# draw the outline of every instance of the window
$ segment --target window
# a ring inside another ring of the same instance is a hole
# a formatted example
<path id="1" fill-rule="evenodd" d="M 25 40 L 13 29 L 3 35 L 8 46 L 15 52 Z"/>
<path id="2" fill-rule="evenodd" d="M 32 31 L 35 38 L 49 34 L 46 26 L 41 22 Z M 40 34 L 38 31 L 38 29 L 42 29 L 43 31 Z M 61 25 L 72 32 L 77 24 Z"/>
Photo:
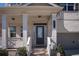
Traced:
<path id="1" fill-rule="evenodd" d="M 23 26 L 21 26 L 21 37 L 23 37 Z"/>
<path id="2" fill-rule="evenodd" d="M 16 37 L 16 27 L 14 26 L 10 26 L 10 37 Z"/>
<path id="3" fill-rule="evenodd" d="M 78 7 L 79 9 L 78 4 L 79 3 L 55 3 L 58 5 L 65 8 L 62 9 L 65 11 L 78 11 Z"/>
<path id="4" fill-rule="evenodd" d="M 75 11 L 78 11 L 79 5 L 78 7 L 78 3 L 76 3 L 75 6 Z"/>
<path id="5" fill-rule="evenodd" d="M 64 4 L 64 6 L 63 10 L 66 11 L 66 4 Z"/>
<path id="6" fill-rule="evenodd" d="M 56 23 L 54 19 L 53 21 L 53 27 L 55 30 L 56 27 Z"/>
<path id="7" fill-rule="evenodd" d="M 78 3 L 68 3 L 68 11 L 78 11 Z"/>
<path id="8" fill-rule="evenodd" d="M 74 11 L 74 3 L 68 3 L 68 7 L 67 5 L 68 8 L 68 11 Z"/>
<path id="9" fill-rule="evenodd" d="M 58 5 L 65 8 L 62 9 L 65 10 L 66 10 L 66 3 L 55 3 Z"/>

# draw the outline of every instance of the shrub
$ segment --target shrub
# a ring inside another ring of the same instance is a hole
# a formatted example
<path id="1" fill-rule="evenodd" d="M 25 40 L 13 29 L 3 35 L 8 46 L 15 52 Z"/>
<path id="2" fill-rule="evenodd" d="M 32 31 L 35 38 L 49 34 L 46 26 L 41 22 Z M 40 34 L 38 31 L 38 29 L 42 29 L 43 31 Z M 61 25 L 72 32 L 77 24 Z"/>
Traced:
<path id="1" fill-rule="evenodd" d="M 5 49 L 1 49 L 0 47 L 0 56 L 8 56 L 8 51 Z"/>
<path id="2" fill-rule="evenodd" d="M 17 49 L 17 54 L 18 52 L 19 56 L 26 56 L 27 54 L 27 52 L 26 47 L 21 47 Z"/>
<path id="3" fill-rule="evenodd" d="M 64 50 L 63 45 L 59 44 L 56 49 L 56 51 L 60 53 L 61 55 L 65 55 L 65 54 Z"/>

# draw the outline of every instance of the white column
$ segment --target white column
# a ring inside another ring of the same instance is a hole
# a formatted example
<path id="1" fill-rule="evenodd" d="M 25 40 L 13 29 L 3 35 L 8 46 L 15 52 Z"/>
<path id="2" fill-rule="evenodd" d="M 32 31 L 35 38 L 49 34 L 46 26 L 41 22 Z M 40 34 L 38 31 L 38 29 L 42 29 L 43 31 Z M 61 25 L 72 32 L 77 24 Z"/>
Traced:
<path id="1" fill-rule="evenodd" d="M 6 47 L 6 38 L 7 40 L 6 33 L 6 15 L 2 15 L 2 46 L 4 50 Z"/>
<path id="2" fill-rule="evenodd" d="M 23 14 L 23 39 L 24 43 L 23 43 L 26 48 L 27 44 L 27 36 L 28 32 L 27 34 L 28 30 L 28 15 L 27 14 Z"/>
<path id="3" fill-rule="evenodd" d="M 53 45 L 52 49 L 56 47 L 57 41 L 57 32 L 56 28 L 57 30 L 56 19 L 56 14 L 52 14 L 52 45 Z M 55 21 L 55 29 L 53 26 L 53 24 L 54 26 L 53 21 Z"/>

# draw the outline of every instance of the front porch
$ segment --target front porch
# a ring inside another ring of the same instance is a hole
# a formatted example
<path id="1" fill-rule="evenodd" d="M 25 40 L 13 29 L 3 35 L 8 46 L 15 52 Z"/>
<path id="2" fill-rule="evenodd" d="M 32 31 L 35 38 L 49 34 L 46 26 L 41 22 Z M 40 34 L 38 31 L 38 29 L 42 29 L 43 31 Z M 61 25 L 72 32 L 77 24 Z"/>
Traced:
<path id="1" fill-rule="evenodd" d="M 50 49 L 54 49 L 53 48 L 53 46 L 57 44 L 57 36 L 56 25 L 57 15 L 59 11 L 60 13 L 61 8 L 58 9 L 58 7 L 45 7 L 47 6 L 43 7 L 45 6 L 41 7 L 43 6 L 35 7 L 34 6 L 32 7 L 33 6 L 25 8 L 22 7 L 17 9 L 16 7 L 14 8 L 13 6 L 13 9 L 9 8 L 5 8 L 4 11 L 6 11 L 5 13 L 3 12 L 4 13 L 0 12 L 1 13 L 3 14 L 1 14 L 2 20 L 2 46 L 1 44 L 2 48 L 7 49 L 16 49 L 20 47 L 26 47 L 28 51 L 28 55 L 30 55 L 32 52 L 34 48 L 39 48 L 37 47 L 44 48 L 45 48 L 47 52 L 47 55 L 50 55 Z M 52 44 L 52 48 L 51 47 L 50 45 Z M 0 11 L 2 11 L 1 9 Z M 51 40 L 52 38 L 52 42 Z"/>

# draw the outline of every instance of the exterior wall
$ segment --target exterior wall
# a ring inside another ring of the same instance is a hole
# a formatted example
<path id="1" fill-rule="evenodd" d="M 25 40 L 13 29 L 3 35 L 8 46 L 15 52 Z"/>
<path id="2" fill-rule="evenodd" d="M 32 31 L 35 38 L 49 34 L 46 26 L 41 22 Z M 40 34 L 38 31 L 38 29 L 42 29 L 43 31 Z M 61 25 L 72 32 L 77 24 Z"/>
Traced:
<path id="1" fill-rule="evenodd" d="M 59 44 L 63 44 L 65 49 L 79 49 L 79 12 L 64 12 L 64 16 L 63 14 L 64 17 L 57 20 L 57 40 L 58 44 L 61 43 Z"/>
<path id="2" fill-rule="evenodd" d="M 16 26 L 16 33 L 17 31 L 16 36 L 18 38 L 20 38 L 20 28 L 22 25 L 22 20 L 21 16 L 17 15 L 8 15 L 7 18 L 7 23 L 8 31 L 10 26 L 11 26 L 12 18 L 15 18 L 14 23 L 13 21 L 14 25 L 12 26 Z"/>
<path id="3" fill-rule="evenodd" d="M 57 33 L 57 40 L 58 44 L 61 43 L 59 44 L 63 44 L 65 50 L 66 49 L 79 49 L 79 33 L 75 33 L 71 32 L 73 33 Z"/>
<path id="4" fill-rule="evenodd" d="M 67 32 L 65 33 L 70 32 L 79 32 L 79 12 L 68 12 L 70 13 L 66 12 L 68 13 L 64 12 L 63 16 L 65 17 L 62 18 L 57 20 L 57 32 L 60 33 Z"/>
<path id="5" fill-rule="evenodd" d="M 11 45 L 13 43 L 9 44 L 10 45 L 12 46 L 7 47 L 10 48 L 16 48 L 24 46 L 23 45 L 23 38 L 22 40 L 20 29 L 21 31 L 20 27 L 24 24 L 22 24 L 22 16 L 20 15 L 7 15 L 7 30 L 8 34 L 7 32 L 8 36 L 7 34 L 8 37 L 7 41 L 9 41 L 9 40 L 13 42 L 14 42 L 14 44 L 16 45 Z M 49 37 L 50 33 L 48 33 L 52 31 L 50 31 L 51 27 L 50 26 L 51 22 L 50 24 L 51 20 L 49 16 L 41 16 L 41 18 L 38 18 L 38 14 L 37 16 L 29 16 L 28 19 L 28 36 L 31 36 L 33 42 L 31 42 L 35 45 L 36 40 L 35 39 L 35 30 L 34 32 L 35 28 L 34 30 L 35 25 L 32 24 L 37 23 L 46 23 L 48 25 L 44 25 L 45 29 L 45 33 L 44 31 L 45 35 L 45 40 L 44 38 L 45 42 L 45 46 L 47 42 L 47 34 Z M 15 18 L 14 22 L 14 26 L 16 26 L 16 37 L 11 38 L 10 35 L 10 28 L 9 28 L 11 25 L 12 20 L 10 19 Z M 48 29 L 47 30 L 47 28 L 48 28 Z M 47 31 L 48 31 L 48 32 L 47 33 Z"/>
<path id="6" fill-rule="evenodd" d="M 2 29 L 2 20 L 0 15 L 0 35 L 1 37 Z"/>
<path id="7" fill-rule="evenodd" d="M 72 11 L 70 12 L 64 12 L 64 19 L 66 20 L 70 19 L 68 20 L 78 20 L 79 18 L 79 11 Z"/>
<path id="8" fill-rule="evenodd" d="M 2 23 L 1 14 L 0 17 L 0 47 L 2 44 Z"/>
<path id="9" fill-rule="evenodd" d="M 13 47 L 11 48 L 15 47 L 14 48 L 22 47 L 23 45 L 23 40 L 21 36 L 21 31 L 20 33 L 21 29 L 20 27 L 22 26 L 22 17 L 19 15 L 8 15 L 7 18 L 7 26 L 8 30 L 7 28 L 8 34 L 8 39 L 6 40 L 11 41 L 15 44 L 14 46 L 12 43 L 8 45 L 13 45 L 9 47 L 7 48 L 9 48 Z M 10 19 L 15 18 L 14 22 L 14 26 L 16 26 L 16 37 L 11 38 L 10 35 L 10 28 L 9 28 L 11 25 L 12 20 Z"/>
<path id="10" fill-rule="evenodd" d="M 69 17 L 70 16 L 66 17 L 68 16 L 65 14 L 64 15 L 64 21 L 62 17 L 61 18 L 57 20 L 57 42 L 60 43 L 60 42 L 64 44 L 65 49 L 71 49 L 78 48 L 78 41 L 77 41 L 79 38 L 77 35 L 79 35 L 78 33 L 75 33 L 79 31 L 78 26 L 79 23 L 77 22 L 79 21 L 77 16 L 79 15 L 77 13 L 73 15 L 76 15 L 76 16 L 74 16 L 74 19 Z M 36 32 L 33 32 L 34 28 L 33 30 L 34 25 L 32 24 L 37 23 L 47 23 L 47 26 L 44 27 L 48 28 L 45 33 L 46 34 L 48 34 L 45 36 L 51 36 L 51 26 L 52 28 L 51 23 L 51 17 L 49 16 L 43 16 L 40 18 L 37 17 L 39 16 L 29 16 L 28 25 L 28 36 L 32 36 L 30 37 L 34 39 L 32 39 L 34 46 L 35 44 L 35 38 L 34 40 L 35 36 L 34 33 Z M 8 15 L 7 18 L 7 24 L 8 30 L 7 28 L 8 32 L 8 39 L 10 38 L 9 36 L 10 35 L 9 31 L 10 29 L 9 28 L 11 20 L 11 17 L 14 17 L 15 19 L 14 24 L 16 25 L 16 29 L 17 35 L 16 33 L 16 38 L 11 38 L 12 39 L 16 40 L 16 44 L 17 43 L 14 47 L 17 47 L 15 48 L 23 46 L 23 39 L 21 39 L 20 34 L 20 26 L 22 26 L 22 17 L 19 15 Z M 74 44 L 72 43 L 73 39 L 75 41 L 76 39 L 76 44 Z M 69 14 L 71 13 L 67 14 L 69 15 Z"/>
<path id="11" fill-rule="evenodd" d="M 40 18 L 38 17 L 39 15 L 35 16 L 29 16 L 28 27 L 30 28 L 28 29 L 30 33 L 28 34 L 31 36 L 33 45 L 35 46 L 36 44 L 36 39 L 35 34 L 36 36 L 35 32 L 36 33 L 35 31 L 36 25 L 32 25 L 35 23 L 44 23 L 49 24 L 47 23 L 51 20 L 49 20 L 49 16 L 41 16 Z M 45 44 L 46 46 L 47 40 L 47 34 L 48 32 L 46 31 L 50 31 L 46 28 L 50 26 L 44 25 L 45 30 L 44 35 L 45 33 L 45 38 L 44 36 L 45 40 L 44 38 Z"/>
<path id="12" fill-rule="evenodd" d="M 78 44 L 79 35 L 78 37 L 79 33 L 79 12 L 65 12 L 60 14 L 58 19 L 57 20 L 57 25 L 56 23 L 57 29 L 57 42 L 59 43 L 63 43 L 65 49 L 71 49 L 78 48 L 79 42 Z M 54 12 L 53 11 L 55 12 L 55 9 L 50 8 L 49 10 L 49 7 L 45 7 L 44 11 L 43 9 L 41 12 L 41 8 L 35 10 L 32 6 L 32 8 L 34 12 L 29 12 L 32 10 L 29 11 L 28 9 L 27 12 L 25 8 L 24 11 L 24 12 L 20 10 L 16 9 L 18 10 L 17 13 L 15 9 L 12 13 L 12 11 L 9 12 L 9 10 L 7 11 L 11 14 L 17 14 L 15 13 L 20 14 L 23 12 L 23 13 L 27 13 L 28 10 L 28 12 L 30 15 L 29 14 L 28 27 L 28 36 L 31 36 L 34 46 L 36 41 L 35 40 L 35 33 L 34 29 L 35 31 L 35 26 L 32 24 L 37 23 L 47 23 L 47 25 L 45 25 L 46 30 L 45 35 L 46 36 L 52 37 L 51 36 L 52 32 L 51 34 L 52 29 L 51 31 L 52 27 L 51 22 L 51 17 L 47 15 L 51 15 L 49 14 Z M 20 33 L 20 28 L 22 25 L 22 16 L 20 15 L 7 15 L 7 26 L 8 30 L 7 28 L 8 35 L 8 39 L 6 40 L 10 39 L 14 40 L 16 44 L 16 45 L 13 46 L 16 48 L 23 46 L 23 40 L 21 36 L 20 38 L 21 31 Z M 17 35 L 16 33 L 16 38 L 10 38 L 10 28 L 9 28 L 11 20 L 11 17 L 14 17 L 15 18 L 14 25 L 16 25 L 16 31 Z M 42 15 L 42 17 L 38 18 L 39 15 Z M 2 29 L 0 25 L 0 32 L 1 34 L 1 29 Z M 46 43 L 46 39 L 47 39 L 45 36 L 45 41 Z M 44 12 L 45 8 L 47 10 Z M 72 43 L 75 41 L 76 41 L 76 43 Z M 42 9 L 44 7 L 43 5 Z M 37 8 L 39 7 L 34 7 Z M 37 13 L 38 12 L 39 10 L 39 13 Z M 1 20 L 1 15 L 0 18 Z M 42 13 L 43 11 L 44 13 Z M 36 10 L 36 13 L 35 12 Z"/>

